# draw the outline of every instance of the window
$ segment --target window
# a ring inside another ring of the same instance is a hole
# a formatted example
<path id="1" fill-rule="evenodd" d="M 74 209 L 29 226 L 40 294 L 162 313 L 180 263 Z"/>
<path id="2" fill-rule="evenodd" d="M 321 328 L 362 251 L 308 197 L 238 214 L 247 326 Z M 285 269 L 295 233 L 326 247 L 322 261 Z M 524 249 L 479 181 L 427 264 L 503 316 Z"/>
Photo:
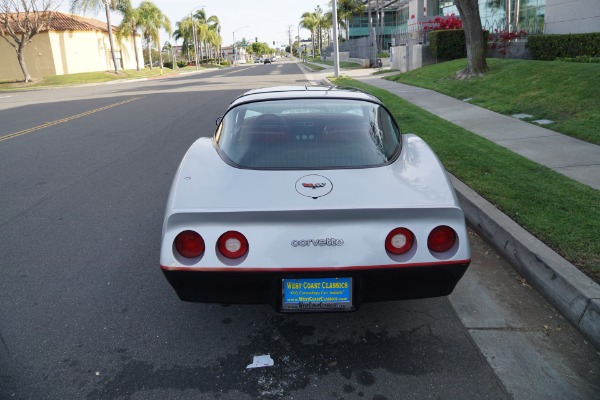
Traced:
<path id="1" fill-rule="evenodd" d="M 220 154 L 227 161 L 242 168 L 301 169 L 323 169 L 353 167 L 369 167 L 385 165 L 393 160 L 399 150 L 400 140 L 400 133 L 394 121 L 385 108 L 377 104 L 366 101 L 335 99 L 299 99 L 256 102 L 238 106 L 230 110 L 224 117 L 217 131 L 215 139 Z"/>

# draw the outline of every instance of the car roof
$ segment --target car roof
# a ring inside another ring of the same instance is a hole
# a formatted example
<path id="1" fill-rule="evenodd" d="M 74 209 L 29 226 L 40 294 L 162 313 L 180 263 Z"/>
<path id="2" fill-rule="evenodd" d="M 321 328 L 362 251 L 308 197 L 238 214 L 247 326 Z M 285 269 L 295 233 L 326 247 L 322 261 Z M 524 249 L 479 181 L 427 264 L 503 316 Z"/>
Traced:
<path id="1" fill-rule="evenodd" d="M 253 102 L 271 100 L 318 98 L 337 99 L 364 100 L 381 104 L 381 101 L 375 97 L 367 93 L 354 88 L 349 88 L 334 86 L 305 86 L 280 86 L 254 89 L 244 93 L 238 97 L 230 104 L 230 108 L 241 104 Z"/>

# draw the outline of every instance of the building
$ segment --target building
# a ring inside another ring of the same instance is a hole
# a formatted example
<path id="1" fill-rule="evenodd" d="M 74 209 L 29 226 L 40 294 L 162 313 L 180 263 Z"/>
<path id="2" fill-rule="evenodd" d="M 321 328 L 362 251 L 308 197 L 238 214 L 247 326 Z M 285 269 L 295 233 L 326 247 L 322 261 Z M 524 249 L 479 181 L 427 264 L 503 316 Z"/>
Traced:
<path id="1" fill-rule="evenodd" d="M 530 33 L 560 34 L 575 33 L 600 32 L 600 0 L 479 0 L 481 18 L 484 29 L 492 31 L 515 31 L 524 30 Z M 349 40 L 367 36 L 371 33 L 379 38 L 379 48 L 386 49 L 393 45 L 395 35 L 420 31 L 426 23 L 436 17 L 458 13 L 453 0 L 365 0 L 365 10 L 362 14 L 353 16 L 349 21 L 348 32 Z M 369 24 L 369 13 L 372 17 Z"/>
<path id="2" fill-rule="evenodd" d="M 247 64 L 249 56 L 246 51 L 246 46 L 236 46 L 235 49 L 231 46 L 223 46 L 221 49 L 221 54 L 223 59 L 228 61 L 234 64 Z"/>
<path id="3" fill-rule="evenodd" d="M 46 76 L 71 74 L 85 72 L 108 71 L 114 70 L 106 22 L 71 14 L 59 12 L 53 12 L 53 16 L 49 25 L 46 29 L 35 36 L 25 49 L 25 61 L 29 72 L 32 78 L 40 78 Z M 16 52 L 4 39 L 0 39 L 0 79 L 9 80 L 13 79 L 18 80 L 23 79 L 23 75 L 17 59 Z M 124 38 L 120 43 L 113 34 L 117 62 L 119 69 L 136 69 L 136 60 L 132 37 Z M 140 36 L 136 35 L 138 58 L 141 68 L 143 68 L 143 57 Z"/>

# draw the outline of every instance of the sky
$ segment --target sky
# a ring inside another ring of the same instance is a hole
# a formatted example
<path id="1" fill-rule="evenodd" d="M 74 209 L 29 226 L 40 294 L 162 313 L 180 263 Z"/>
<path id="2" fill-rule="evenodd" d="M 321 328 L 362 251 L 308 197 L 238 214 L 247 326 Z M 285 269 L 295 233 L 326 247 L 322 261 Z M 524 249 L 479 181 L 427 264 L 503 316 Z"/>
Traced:
<path id="1" fill-rule="evenodd" d="M 244 38 L 253 42 L 257 37 L 259 42 L 265 42 L 272 48 L 274 40 L 277 47 L 288 44 L 290 32 L 293 40 L 298 36 L 298 27 L 301 16 L 304 12 L 313 12 L 318 5 L 325 12 L 329 10 L 329 0 L 151 0 L 169 19 L 174 31 L 176 27 L 176 23 L 198 9 L 204 8 L 208 17 L 214 15 L 218 17 L 221 25 L 221 34 L 224 46 L 230 45 L 233 41 L 234 30 L 236 42 Z M 83 15 L 103 21 L 107 21 L 103 11 L 96 13 L 88 11 Z M 58 10 L 68 12 L 70 0 L 63 0 L 62 4 Z M 305 29 L 300 29 L 300 38 L 306 39 L 310 38 L 310 32 Z M 111 15 L 111 21 L 113 25 L 118 25 L 120 19 L 114 11 Z M 168 40 L 174 45 L 174 39 L 169 37 L 165 32 L 161 32 L 161 42 Z M 133 0 L 132 4 L 137 7 L 142 0 Z M 177 44 L 182 45 L 181 39 Z"/>

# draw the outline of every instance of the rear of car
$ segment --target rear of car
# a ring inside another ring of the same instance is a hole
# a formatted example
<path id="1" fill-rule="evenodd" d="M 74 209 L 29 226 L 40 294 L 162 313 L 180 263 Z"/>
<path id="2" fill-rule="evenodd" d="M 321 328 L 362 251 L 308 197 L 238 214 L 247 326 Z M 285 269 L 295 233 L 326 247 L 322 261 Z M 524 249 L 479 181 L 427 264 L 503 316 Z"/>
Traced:
<path id="1" fill-rule="evenodd" d="M 382 104 L 368 95 L 336 90 L 280 90 L 253 92 L 236 100 L 222 119 L 213 141 L 201 138 L 188 151 L 175 177 L 166 211 L 161 252 L 161 268 L 181 299 L 191 301 L 233 303 L 269 303 L 282 312 L 355 310 L 362 302 L 420 298 L 448 295 L 469 265 L 470 254 L 463 214 L 443 169 L 437 158 L 425 143 L 415 135 L 401 135 L 396 123 Z"/>

